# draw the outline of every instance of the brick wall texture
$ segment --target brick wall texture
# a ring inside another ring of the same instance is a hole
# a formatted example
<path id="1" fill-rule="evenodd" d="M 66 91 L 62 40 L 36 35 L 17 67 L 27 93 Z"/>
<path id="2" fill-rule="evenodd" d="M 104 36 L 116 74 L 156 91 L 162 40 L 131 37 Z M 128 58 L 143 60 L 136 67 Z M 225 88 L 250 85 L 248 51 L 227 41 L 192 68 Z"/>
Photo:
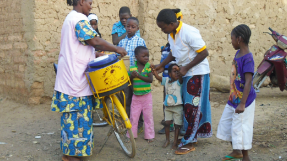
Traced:
<path id="1" fill-rule="evenodd" d="M 266 50 L 274 43 L 270 36 L 262 33 L 270 27 L 283 34 L 287 34 L 285 22 L 286 22 L 287 0 L 255 0 L 251 1 L 245 0 L 181 0 L 179 1 L 167 0 L 156 1 L 152 0 L 93 0 L 93 8 L 91 12 L 97 14 L 99 18 L 99 29 L 102 34 L 104 39 L 111 42 L 111 35 L 112 25 L 119 20 L 118 11 L 121 6 L 129 6 L 133 15 L 139 18 L 141 34 L 145 40 L 150 51 L 150 60 L 156 64 L 160 61 L 160 46 L 165 45 L 167 41 L 166 36 L 156 25 L 156 17 L 159 11 L 164 8 L 181 8 L 184 16 L 182 21 L 199 29 L 207 45 L 210 54 L 209 59 L 211 71 L 211 87 L 229 89 L 229 78 L 231 63 L 234 56 L 235 52 L 231 45 L 230 34 L 231 30 L 236 26 L 243 23 L 248 25 L 252 29 L 252 34 L 250 48 L 255 58 L 256 66 L 260 63 Z M 66 5 L 66 0 L 0 0 L 0 7 L 0 94 L 4 95 L 18 102 L 33 104 L 38 104 L 51 98 L 53 90 L 55 78 L 52 63 L 57 62 L 59 51 L 62 24 L 66 16 L 73 8 Z M 162 90 L 158 82 L 154 80 L 153 85 L 153 89 L 158 91 Z"/>

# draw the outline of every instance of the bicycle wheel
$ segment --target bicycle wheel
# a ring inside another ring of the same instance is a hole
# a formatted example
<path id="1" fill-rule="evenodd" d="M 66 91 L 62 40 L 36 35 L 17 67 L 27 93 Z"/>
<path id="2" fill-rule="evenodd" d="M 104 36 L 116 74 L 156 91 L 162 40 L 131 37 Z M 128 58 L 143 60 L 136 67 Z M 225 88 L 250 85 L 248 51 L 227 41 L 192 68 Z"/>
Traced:
<path id="1" fill-rule="evenodd" d="M 101 127 L 106 126 L 109 124 L 101 118 L 103 118 L 103 113 L 102 109 L 95 109 L 97 110 L 93 111 L 93 126 L 96 127 Z"/>
<path id="2" fill-rule="evenodd" d="M 118 110 L 118 108 L 123 108 L 122 106 L 117 108 L 115 102 L 113 102 L 114 106 L 115 122 L 114 133 L 120 145 L 126 154 L 127 155 L 131 158 L 132 158 L 135 156 L 136 152 L 136 147 L 134 138 L 131 129 L 126 128 L 125 122 L 123 118 L 121 116 Z M 112 117 L 112 103 L 110 98 L 106 96 L 105 101 L 111 115 Z M 119 102 L 117 94 L 116 96 L 117 100 L 113 100 L 113 101 L 117 101 Z M 128 141 L 127 135 L 128 133 L 130 137 Z"/>

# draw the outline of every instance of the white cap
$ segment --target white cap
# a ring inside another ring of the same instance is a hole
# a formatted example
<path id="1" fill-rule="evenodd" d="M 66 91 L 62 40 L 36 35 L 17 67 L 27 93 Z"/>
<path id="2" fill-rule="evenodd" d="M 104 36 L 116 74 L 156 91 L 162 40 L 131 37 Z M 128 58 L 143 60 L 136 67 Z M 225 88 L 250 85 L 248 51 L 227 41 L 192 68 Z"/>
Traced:
<path id="1" fill-rule="evenodd" d="M 98 18 L 96 14 L 90 14 L 88 17 L 89 21 L 93 20 L 97 20 L 98 23 Z"/>

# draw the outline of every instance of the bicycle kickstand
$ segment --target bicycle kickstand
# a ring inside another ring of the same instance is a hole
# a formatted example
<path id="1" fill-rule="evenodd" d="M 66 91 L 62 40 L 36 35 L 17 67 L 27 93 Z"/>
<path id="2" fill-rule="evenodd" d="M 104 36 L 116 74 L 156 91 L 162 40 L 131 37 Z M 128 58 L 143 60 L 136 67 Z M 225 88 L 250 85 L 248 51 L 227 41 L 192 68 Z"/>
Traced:
<path id="1" fill-rule="evenodd" d="M 113 128 L 112 126 L 107 134 L 106 139 L 105 137 L 105 141 L 102 146 L 101 149 L 100 148 L 98 155 L 100 153 L 106 143 L 108 139 L 112 133 L 113 132 Z"/>

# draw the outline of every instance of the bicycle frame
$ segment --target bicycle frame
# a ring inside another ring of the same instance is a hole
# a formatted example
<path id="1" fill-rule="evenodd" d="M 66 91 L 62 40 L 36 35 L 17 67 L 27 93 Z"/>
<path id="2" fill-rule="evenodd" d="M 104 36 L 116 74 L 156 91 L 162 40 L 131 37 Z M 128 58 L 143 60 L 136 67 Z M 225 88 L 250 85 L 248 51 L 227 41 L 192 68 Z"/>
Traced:
<path id="1" fill-rule="evenodd" d="M 106 116 L 105 118 L 103 118 L 109 125 L 113 125 L 113 127 L 115 127 L 114 112 L 114 103 L 115 103 L 118 110 L 121 116 L 125 122 L 126 127 L 130 129 L 132 126 L 128 117 L 126 113 L 126 109 L 125 108 L 126 106 L 125 95 L 123 91 L 120 91 L 110 95 L 102 97 L 100 97 L 97 91 L 95 92 L 93 92 L 91 84 L 91 81 L 90 83 L 86 73 L 86 77 L 88 81 L 88 83 L 92 91 L 93 95 L 95 98 L 99 98 L 101 99 L 104 106 L 103 111 L 105 115 Z M 112 103 L 112 108 L 113 116 L 111 117 L 110 113 L 106 104 L 104 100 L 107 96 L 108 97 L 111 99 Z M 118 99 L 115 95 L 116 94 L 120 92 L 122 92 L 122 93 L 124 97 L 124 108 Z M 106 118 L 107 117 L 109 117 L 110 120 L 114 120 L 111 122 Z M 131 84 L 131 83 L 130 79 L 128 79 L 129 83 L 130 86 Z"/>
<path id="2" fill-rule="evenodd" d="M 109 125 L 113 125 L 114 128 L 115 124 L 115 120 L 114 105 L 115 103 L 116 107 L 124 121 L 127 128 L 130 129 L 132 126 L 128 117 L 125 109 L 126 105 L 125 96 L 123 91 L 120 91 L 123 93 L 124 99 L 124 108 L 118 99 L 114 94 L 107 96 L 106 96 L 102 98 L 102 102 L 104 107 L 103 109 L 105 116 L 106 116 L 110 119 L 104 118 L 103 118 Z M 108 108 L 105 101 L 103 100 L 107 97 L 109 97 L 111 101 L 112 105 L 112 115 L 111 117 L 111 113 Z M 110 121 L 111 119 L 112 121 L 112 122 Z"/>

